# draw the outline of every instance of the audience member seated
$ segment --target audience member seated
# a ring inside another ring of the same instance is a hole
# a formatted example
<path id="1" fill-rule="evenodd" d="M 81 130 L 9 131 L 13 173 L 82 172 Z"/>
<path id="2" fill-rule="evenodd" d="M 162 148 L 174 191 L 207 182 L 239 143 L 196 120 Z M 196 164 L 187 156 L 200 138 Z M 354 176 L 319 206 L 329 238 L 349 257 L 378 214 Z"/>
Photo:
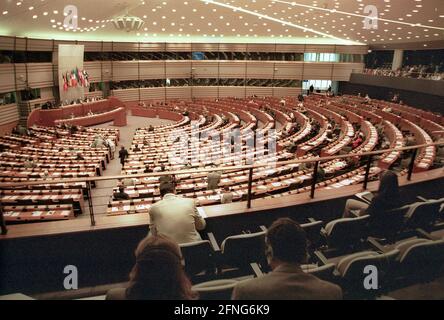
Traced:
<path id="1" fill-rule="evenodd" d="M 353 213 L 352 211 L 357 211 L 359 216 L 370 215 L 372 219 L 379 217 L 377 216 L 386 213 L 384 212 L 403 206 L 399 192 L 398 177 L 394 172 L 388 170 L 382 172 L 380 178 L 380 182 L 378 191 L 369 204 L 359 200 L 351 199 L 347 200 L 344 211 L 343 217 L 346 218 L 352 217 Z"/>
<path id="2" fill-rule="evenodd" d="M 364 135 L 361 131 L 354 139 L 352 142 L 352 148 L 355 149 L 360 146 L 363 142 L 364 140 Z"/>
<path id="3" fill-rule="evenodd" d="M 207 189 L 209 190 L 213 190 L 213 191 L 218 188 L 218 184 L 220 183 L 221 176 L 221 172 L 215 171 L 208 173 L 207 182 Z"/>
<path id="4" fill-rule="evenodd" d="M 85 159 L 81 153 L 77 153 L 76 158 L 76 160 L 85 160 Z"/>
<path id="5" fill-rule="evenodd" d="M 134 179 L 132 178 L 124 178 L 123 180 L 122 178 L 120 185 L 124 187 L 135 186 L 136 184 Z"/>
<path id="6" fill-rule="evenodd" d="M 175 242 L 163 235 L 145 237 L 139 244 L 135 252 L 136 262 L 130 274 L 128 288 L 116 288 L 109 291 L 106 296 L 106 300 L 188 300 L 197 299 L 197 294 L 192 292 L 192 286 L 183 268 L 183 260 L 179 246 Z"/>
<path id="7" fill-rule="evenodd" d="M 225 185 L 223 192 L 221 196 L 221 203 L 223 204 L 227 203 L 231 203 L 233 200 L 233 193 L 230 191 L 230 187 L 226 186 Z"/>
<path id="8" fill-rule="evenodd" d="M 267 260 L 272 270 L 271 272 L 261 277 L 240 282 L 234 289 L 232 298 L 235 300 L 335 300 L 342 299 L 342 291 L 340 287 L 331 283 L 322 280 L 310 274 L 302 272 L 301 265 L 305 263 L 308 255 L 307 250 L 307 241 L 305 231 L 294 221 L 288 218 L 280 218 L 271 225 L 266 234 L 266 250 Z"/>
<path id="9" fill-rule="evenodd" d="M 25 161 L 23 166 L 28 169 L 35 168 L 36 166 L 36 165 L 33 160 L 34 159 L 30 158 L 26 161 Z"/>
<path id="10" fill-rule="evenodd" d="M 113 198 L 118 201 L 119 200 L 129 200 L 130 198 L 128 194 L 126 192 L 125 194 L 124 188 L 123 186 L 119 186 L 119 192 L 114 193 Z"/>
<path id="11" fill-rule="evenodd" d="M 175 175 L 164 175 L 159 177 L 159 183 L 162 184 L 166 183 L 170 183 L 174 185 L 175 185 L 176 182 Z M 160 167 L 160 172 L 165 172 L 165 167 L 166 166 L 162 165 Z"/>
<path id="12" fill-rule="evenodd" d="M 192 242 L 202 240 L 197 230 L 203 230 L 206 225 L 204 218 L 200 216 L 197 210 L 195 202 L 193 199 L 184 198 L 176 195 L 174 185 L 171 183 L 164 183 L 159 186 L 160 193 L 163 199 L 154 204 L 149 210 L 150 220 L 150 232 L 154 235 L 163 234 L 178 242 L 179 244 Z"/>

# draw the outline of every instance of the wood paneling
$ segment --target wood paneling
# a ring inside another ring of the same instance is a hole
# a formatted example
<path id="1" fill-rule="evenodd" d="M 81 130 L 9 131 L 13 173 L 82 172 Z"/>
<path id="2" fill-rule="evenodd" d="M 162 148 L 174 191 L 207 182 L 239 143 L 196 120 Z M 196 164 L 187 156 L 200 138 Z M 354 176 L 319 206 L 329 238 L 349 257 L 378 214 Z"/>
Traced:
<path id="1" fill-rule="evenodd" d="M 0 64 L 0 92 L 10 92 L 15 91 L 14 65 L 12 64 Z"/>
<path id="2" fill-rule="evenodd" d="M 19 120 L 19 113 L 18 108 L 16 104 L 10 104 L 6 105 L 0 105 L 0 125 L 5 125 Z"/>

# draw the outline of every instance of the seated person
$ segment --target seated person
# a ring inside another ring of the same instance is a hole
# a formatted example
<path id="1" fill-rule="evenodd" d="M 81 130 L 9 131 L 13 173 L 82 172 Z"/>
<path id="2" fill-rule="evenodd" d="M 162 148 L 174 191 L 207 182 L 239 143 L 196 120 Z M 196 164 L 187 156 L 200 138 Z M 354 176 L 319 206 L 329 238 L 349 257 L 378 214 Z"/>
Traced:
<path id="1" fill-rule="evenodd" d="M 223 192 L 221 196 L 221 204 L 230 203 L 233 201 L 233 194 L 228 186 L 225 186 L 223 190 Z"/>
<path id="2" fill-rule="evenodd" d="M 135 252 L 136 262 L 130 274 L 130 279 L 127 287 L 117 288 L 111 289 L 106 296 L 106 300 L 189 300 L 196 299 L 197 295 L 191 291 L 191 283 L 186 274 L 183 268 L 183 260 L 179 246 L 173 241 L 162 234 L 157 236 L 149 236 L 143 239 L 139 244 Z"/>
<path id="3" fill-rule="evenodd" d="M 162 234 L 174 240 L 179 244 L 200 241 L 201 238 L 197 230 L 203 230 L 206 225 L 204 218 L 200 216 L 197 210 L 195 202 L 193 199 L 184 198 L 176 195 L 174 185 L 171 183 L 163 183 L 159 185 L 160 194 L 163 199 L 154 204 L 149 210 L 150 220 L 150 230 L 152 235 Z"/>
<path id="4" fill-rule="evenodd" d="M 164 175 L 159 177 L 159 182 L 160 184 L 165 183 L 171 183 L 175 184 L 175 175 Z M 166 170 L 164 165 L 161 165 L 160 168 L 160 172 L 165 172 Z"/>
<path id="5" fill-rule="evenodd" d="M 367 93 L 364 99 L 364 100 L 366 103 L 370 103 L 371 101 L 371 99 Z"/>
<path id="6" fill-rule="evenodd" d="M 403 204 L 400 197 L 398 179 L 397 175 L 393 172 L 388 170 L 381 173 L 380 178 L 380 182 L 378 191 L 369 204 L 359 200 L 351 199 L 347 200 L 343 215 L 344 218 L 352 217 L 352 211 L 358 211 L 358 216 L 369 215 L 373 218 L 383 214 L 387 211 L 401 207 Z"/>
<path id="7" fill-rule="evenodd" d="M 358 147 L 362 144 L 364 140 L 363 141 L 364 136 L 362 132 L 360 132 L 356 138 L 352 141 L 352 148 L 354 149 Z"/>
<path id="8" fill-rule="evenodd" d="M 144 173 L 152 173 L 153 171 L 154 170 L 150 167 L 152 166 L 147 165 L 145 168 Z"/>
<path id="9" fill-rule="evenodd" d="M 133 150 L 133 152 L 140 152 L 141 150 L 138 145 L 139 144 L 136 144 Z"/>
<path id="10" fill-rule="evenodd" d="M 154 130 L 154 126 L 152 125 L 150 125 L 148 129 L 149 132 L 153 132 Z"/>
<path id="11" fill-rule="evenodd" d="M 29 158 L 29 159 L 25 161 L 23 166 L 28 169 L 35 168 L 36 166 L 36 165 L 33 160 L 33 158 Z"/>
<path id="12" fill-rule="evenodd" d="M 295 153 L 297 150 L 297 144 L 293 141 L 291 141 L 289 145 L 287 147 L 287 151 L 291 153 Z"/>
<path id="13" fill-rule="evenodd" d="M 299 166 L 298 170 L 301 171 L 306 171 L 312 169 L 313 165 L 311 162 L 306 162 L 304 163 L 300 163 Z"/>
<path id="14" fill-rule="evenodd" d="M 318 167 L 317 176 L 317 181 L 320 182 L 326 179 L 325 178 L 326 173 L 323 167 L 319 165 Z"/>
<path id="15" fill-rule="evenodd" d="M 114 193 L 113 195 L 114 199 L 118 201 L 121 200 L 129 200 L 130 198 L 128 194 L 124 192 L 124 188 L 125 187 L 121 186 L 119 187 L 119 191 Z"/>
<path id="16" fill-rule="evenodd" d="M 288 218 L 280 218 L 274 222 L 269 228 L 266 234 L 266 254 L 268 263 L 272 270 L 271 272 L 261 277 L 243 281 L 236 285 L 233 291 L 232 300 L 337 300 L 342 299 L 342 291 L 340 287 L 334 284 L 321 280 L 315 276 L 304 272 L 301 268 L 302 264 L 306 263 L 308 255 L 307 248 L 307 241 L 305 232 L 298 223 Z"/>
<path id="17" fill-rule="evenodd" d="M 221 172 L 215 171 L 211 172 L 210 172 L 207 177 L 207 190 L 213 190 L 215 193 L 215 189 L 217 189 L 220 182 L 221 176 Z"/>
<path id="18" fill-rule="evenodd" d="M 134 179 L 132 178 L 125 178 L 120 180 L 120 186 L 126 187 L 131 186 L 135 186 L 135 184 L 136 184 Z"/>
<path id="19" fill-rule="evenodd" d="M 74 160 L 85 160 L 85 159 L 81 153 L 77 153 L 76 159 Z"/>

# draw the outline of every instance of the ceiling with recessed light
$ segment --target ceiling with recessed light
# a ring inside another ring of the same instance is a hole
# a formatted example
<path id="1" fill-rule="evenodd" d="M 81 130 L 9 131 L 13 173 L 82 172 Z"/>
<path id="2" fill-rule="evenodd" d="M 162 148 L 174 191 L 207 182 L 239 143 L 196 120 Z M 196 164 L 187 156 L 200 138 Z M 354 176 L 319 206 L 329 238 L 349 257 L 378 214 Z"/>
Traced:
<path id="1" fill-rule="evenodd" d="M 263 0 L 91 0 L 0 0 L 0 35 L 63 40 L 82 40 L 154 42 L 208 42 L 275 43 L 362 44 L 375 45 L 412 42 L 444 41 L 444 0 L 299 0 L 295 1 Z M 116 28 L 115 23 L 120 17 L 125 17 L 131 23 L 132 17 L 138 17 L 144 22 L 140 29 L 128 31 Z M 66 12 L 65 6 L 75 6 L 77 12 L 70 10 Z"/>

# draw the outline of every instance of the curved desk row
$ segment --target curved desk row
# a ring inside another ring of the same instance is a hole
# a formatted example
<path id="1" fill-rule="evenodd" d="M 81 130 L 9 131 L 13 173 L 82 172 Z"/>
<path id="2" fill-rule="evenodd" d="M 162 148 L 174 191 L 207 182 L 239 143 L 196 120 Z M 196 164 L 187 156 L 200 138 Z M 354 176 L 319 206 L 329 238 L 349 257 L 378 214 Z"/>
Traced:
<path id="1" fill-rule="evenodd" d="M 67 120 L 70 116 L 74 115 L 75 118 L 85 117 L 89 112 L 98 113 L 105 113 L 113 109 L 120 108 L 125 108 L 125 106 L 118 98 L 111 97 L 111 98 L 94 102 L 77 104 L 66 106 L 56 109 L 47 110 L 37 109 L 31 112 L 27 123 L 28 127 L 32 127 L 33 125 L 46 126 L 55 126 L 57 120 Z M 89 124 L 90 125 L 98 124 L 101 122 Z M 97 117 L 101 115 L 93 115 Z M 126 119 L 124 125 L 126 125 Z M 110 121 L 115 119 L 111 119 Z"/>
<path id="2" fill-rule="evenodd" d="M 64 124 L 68 124 L 80 126 L 91 126 L 107 122 L 114 121 L 114 126 L 126 126 L 127 122 L 126 113 L 126 108 L 120 107 L 114 110 L 97 114 L 69 119 L 55 120 L 54 123 L 56 125 Z"/>
<path id="3" fill-rule="evenodd" d="M 150 108 L 134 107 L 130 109 L 133 116 L 138 116 L 143 117 L 154 118 L 158 117 L 161 119 L 169 120 L 178 122 L 183 120 L 184 116 L 178 112 L 176 112 L 165 110 L 156 107 Z"/>

